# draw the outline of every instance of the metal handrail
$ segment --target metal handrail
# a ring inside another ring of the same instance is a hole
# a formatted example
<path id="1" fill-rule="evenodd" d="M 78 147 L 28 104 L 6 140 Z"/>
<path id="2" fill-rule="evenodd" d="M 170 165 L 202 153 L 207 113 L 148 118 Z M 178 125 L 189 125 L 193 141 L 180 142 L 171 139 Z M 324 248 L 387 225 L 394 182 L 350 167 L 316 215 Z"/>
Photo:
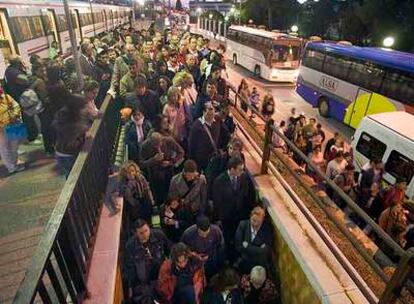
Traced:
<path id="1" fill-rule="evenodd" d="M 21 304 L 33 303 L 38 296 L 45 303 L 59 302 L 60 303 L 67 303 L 68 296 L 72 303 L 80 303 L 87 293 L 86 279 L 94 243 L 94 238 L 103 201 L 102 200 L 106 185 L 108 173 L 115 151 L 114 147 L 120 124 L 120 117 L 117 103 L 112 102 L 112 97 L 107 95 L 102 105 L 101 110 L 104 116 L 95 120 L 90 130 L 91 138 L 85 144 L 84 150 L 80 152 L 65 184 L 39 242 L 23 280 L 12 303 Z M 53 288 L 53 294 L 49 290 Z"/>
<path id="2" fill-rule="evenodd" d="M 400 259 L 407 256 L 407 253 L 363 210 L 340 188 L 317 167 L 313 163 L 297 146 L 276 128 L 272 119 L 268 120 L 256 109 L 249 104 L 249 102 L 242 97 L 231 84 L 228 84 L 235 96 L 233 107 L 237 108 L 237 101 L 238 99 L 244 102 L 249 110 L 265 122 L 265 137 L 259 136 L 263 139 L 262 170 L 262 174 L 267 174 L 267 164 L 270 160 L 270 155 L 273 154 L 286 166 L 296 179 L 300 180 L 299 176 L 293 169 L 288 166 L 284 160 L 280 158 L 271 145 L 271 138 L 274 131 L 287 145 L 295 153 L 321 178 L 322 178 L 329 187 L 364 221 L 368 224 L 384 243 L 384 245 L 391 249 Z M 305 189 L 324 211 L 330 220 L 334 222 L 339 230 L 343 233 L 365 260 L 385 283 L 389 283 L 386 288 L 387 294 L 384 291 L 384 295 L 389 299 L 389 294 L 392 293 L 389 289 L 389 284 L 393 282 L 397 282 L 401 284 L 401 280 L 394 279 L 395 273 L 393 279 L 389 279 L 383 270 L 372 257 L 368 254 L 363 246 L 359 244 L 355 237 L 328 212 L 326 207 L 322 201 L 316 195 L 310 187 L 304 185 Z M 397 273 L 405 272 L 399 267 L 411 267 L 409 263 L 400 263 L 396 272 Z M 410 290 L 414 290 L 412 282 L 406 277 L 406 283 Z M 400 284 L 392 290 L 395 291 L 396 288 L 401 288 Z"/>

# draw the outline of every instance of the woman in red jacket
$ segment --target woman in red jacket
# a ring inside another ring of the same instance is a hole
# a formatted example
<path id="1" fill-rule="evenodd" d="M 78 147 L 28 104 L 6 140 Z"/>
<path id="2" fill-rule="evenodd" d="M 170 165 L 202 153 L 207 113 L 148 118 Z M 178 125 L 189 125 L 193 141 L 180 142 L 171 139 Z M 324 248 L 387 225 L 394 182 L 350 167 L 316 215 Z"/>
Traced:
<path id="1" fill-rule="evenodd" d="M 202 261 L 192 255 L 186 244 L 180 242 L 174 245 L 171 249 L 170 259 L 164 261 L 160 269 L 156 288 L 158 297 L 158 301 L 162 304 L 200 304 L 200 297 L 204 288 L 205 280 Z"/>

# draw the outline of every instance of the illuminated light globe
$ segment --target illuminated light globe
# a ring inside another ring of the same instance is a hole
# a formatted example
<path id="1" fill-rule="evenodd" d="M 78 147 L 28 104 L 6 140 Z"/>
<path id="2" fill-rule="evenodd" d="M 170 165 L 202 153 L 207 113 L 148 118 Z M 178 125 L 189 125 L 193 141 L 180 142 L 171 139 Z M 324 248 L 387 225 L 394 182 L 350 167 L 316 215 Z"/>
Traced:
<path id="1" fill-rule="evenodd" d="M 229 16 L 225 16 L 224 20 L 227 22 L 229 21 Z"/>
<path id="2" fill-rule="evenodd" d="M 291 31 L 295 33 L 298 32 L 299 29 L 297 25 L 293 25 L 291 28 Z"/>
<path id="3" fill-rule="evenodd" d="M 145 4 L 145 0 L 136 0 L 136 1 L 138 4 L 143 6 Z"/>
<path id="4" fill-rule="evenodd" d="M 213 14 L 209 14 L 209 19 L 212 19 L 213 18 Z"/>
<path id="5" fill-rule="evenodd" d="M 196 9 L 197 13 L 201 13 L 202 11 L 201 7 L 199 7 Z"/>
<path id="6" fill-rule="evenodd" d="M 396 40 L 392 37 L 386 37 L 383 41 L 383 45 L 388 48 L 392 47 L 394 45 L 395 41 Z"/>
<path id="7" fill-rule="evenodd" d="M 304 4 L 307 0 L 298 0 L 296 1 L 300 4 Z M 317 1 L 316 0 L 316 2 L 317 2 Z"/>

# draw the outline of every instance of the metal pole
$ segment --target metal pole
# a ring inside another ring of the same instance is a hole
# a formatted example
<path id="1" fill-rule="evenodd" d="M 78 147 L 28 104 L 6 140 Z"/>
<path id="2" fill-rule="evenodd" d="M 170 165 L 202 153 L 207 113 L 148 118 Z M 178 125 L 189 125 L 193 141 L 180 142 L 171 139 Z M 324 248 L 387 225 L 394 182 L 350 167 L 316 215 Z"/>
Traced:
<path id="1" fill-rule="evenodd" d="M 69 9 L 68 0 L 63 0 L 65 15 L 67 20 L 70 39 L 72 52 L 76 69 L 77 77 L 77 92 L 80 92 L 83 88 L 84 81 L 83 80 L 83 75 L 81 69 L 79 58 L 79 54 L 77 46 L 76 37 L 72 21 L 71 14 Z"/>
<path id="2" fill-rule="evenodd" d="M 241 25 L 241 1 L 243 0 L 238 0 L 239 2 L 239 25 Z"/>
<path id="3" fill-rule="evenodd" d="M 96 36 L 95 22 L 94 17 L 93 11 L 92 8 L 92 0 L 89 0 L 90 9 L 91 13 L 93 26 L 94 36 Z"/>
<path id="4" fill-rule="evenodd" d="M 135 9 L 135 0 L 131 0 L 132 14 L 131 27 L 133 27 L 135 20 L 136 22 Z"/>

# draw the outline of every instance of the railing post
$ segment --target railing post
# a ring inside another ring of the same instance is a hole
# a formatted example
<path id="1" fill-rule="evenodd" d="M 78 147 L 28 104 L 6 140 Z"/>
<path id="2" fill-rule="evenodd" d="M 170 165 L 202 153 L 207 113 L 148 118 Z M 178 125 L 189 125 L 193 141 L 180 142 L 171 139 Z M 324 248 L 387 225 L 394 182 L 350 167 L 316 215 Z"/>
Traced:
<path id="1" fill-rule="evenodd" d="M 263 154 L 261 168 L 261 174 L 267 174 L 268 172 L 268 163 L 270 158 L 272 141 L 273 129 L 274 121 L 273 119 L 269 119 L 266 123 L 265 130 L 265 137 L 264 141 Z"/>
<path id="2" fill-rule="evenodd" d="M 394 304 L 398 299 L 400 295 L 405 283 L 411 274 L 414 264 L 414 248 L 411 248 L 405 252 L 400 261 L 397 268 L 394 273 L 392 277 L 388 283 L 378 303 L 379 304 Z"/>

